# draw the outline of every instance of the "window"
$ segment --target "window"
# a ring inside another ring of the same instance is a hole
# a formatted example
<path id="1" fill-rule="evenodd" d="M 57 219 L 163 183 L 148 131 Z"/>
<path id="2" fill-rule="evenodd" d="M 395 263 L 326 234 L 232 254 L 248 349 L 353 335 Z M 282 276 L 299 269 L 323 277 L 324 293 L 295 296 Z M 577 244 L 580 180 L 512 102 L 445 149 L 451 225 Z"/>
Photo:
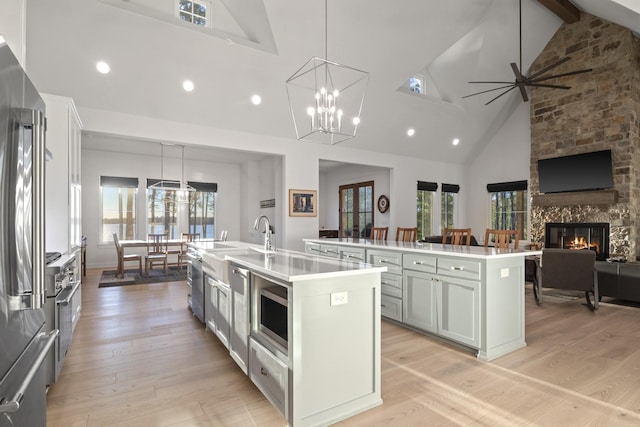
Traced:
<path id="1" fill-rule="evenodd" d="M 517 230 L 520 239 L 525 240 L 528 233 L 527 214 L 527 181 L 516 181 L 492 184 L 488 184 L 487 187 L 490 197 L 491 210 L 490 219 L 491 228 L 496 229 Z"/>
<path id="2" fill-rule="evenodd" d="M 208 26 L 208 13 L 210 9 L 206 1 L 192 0 L 178 0 L 177 7 L 178 5 L 178 16 L 181 20 L 192 23 L 196 25 L 205 27 Z"/>
<path id="3" fill-rule="evenodd" d="M 421 238 L 432 235 L 432 212 L 433 194 L 437 189 L 437 183 L 418 181 L 417 186 L 417 216 L 418 238 Z"/>
<path id="4" fill-rule="evenodd" d="M 419 94 L 423 94 L 424 90 L 424 79 L 422 76 L 416 75 L 409 79 L 409 90 L 414 93 Z"/>
<path id="5" fill-rule="evenodd" d="M 460 187 L 454 184 L 446 184 L 442 183 L 441 204 L 441 225 L 442 229 L 447 228 L 454 228 L 455 226 L 454 219 L 455 215 L 455 205 L 456 197 Z"/>
<path id="6" fill-rule="evenodd" d="M 189 233 L 199 233 L 201 238 L 215 238 L 216 234 L 215 223 L 215 203 L 217 188 L 217 184 L 213 183 L 206 183 L 188 182 L 196 191 L 189 194 Z"/>
<path id="7" fill-rule="evenodd" d="M 159 180 L 147 179 L 147 225 L 148 233 L 167 233 L 170 239 L 179 239 L 182 232 L 199 233 L 201 239 L 208 238 L 215 238 L 216 231 L 215 226 L 215 204 L 217 188 L 217 183 L 187 182 L 195 191 L 188 192 L 188 197 L 185 197 L 178 181 L 162 181 L 162 186 L 157 185 Z"/>
<path id="8" fill-rule="evenodd" d="M 169 239 L 175 239 L 179 238 L 178 231 L 178 205 L 177 200 L 179 185 L 178 181 L 174 181 L 147 179 L 147 234 L 154 234 L 167 233 Z"/>
<path id="9" fill-rule="evenodd" d="M 374 226 L 373 221 L 373 189 L 374 181 L 345 185 L 339 187 L 340 197 L 340 231 L 342 237 L 369 237 L 371 229 Z"/>
<path id="10" fill-rule="evenodd" d="M 131 178 L 100 176 L 100 184 L 102 196 L 102 230 L 101 241 L 106 243 L 113 241 L 112 234 L 117 232 L 119 239 L 136 239 L 136 206 L 138 186 L 138 178 Z"/>

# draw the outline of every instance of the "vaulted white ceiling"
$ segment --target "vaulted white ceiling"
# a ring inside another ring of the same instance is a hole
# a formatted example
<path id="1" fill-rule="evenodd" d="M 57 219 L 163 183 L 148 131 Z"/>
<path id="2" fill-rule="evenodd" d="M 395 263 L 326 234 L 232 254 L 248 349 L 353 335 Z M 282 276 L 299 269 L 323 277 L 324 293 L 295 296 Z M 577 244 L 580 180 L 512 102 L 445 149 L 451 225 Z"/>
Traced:
<path id="1" fill-rule="evenodd" d="M 293 139 L 295 135 L 285 91 L 285 80 L 312 56 L 324 57 L 324 0 L 212 0 L 211 9 L 215 15 L 214 29 L 202 30 L 176 20 L 170 11 L 176 0 L 28 0 L 27 5 L 27 70 L 39 91 L 72 97 L 79 106 Z M 466 95 L 487 88 L 466 83 L 471 80 L 514 80 L 509 62 L 518 62 L 518 0 L 394 0 L 328 0 L 328 59 L 370 72 L 370 80 L 357 137 L 342 144 L 357 148 L 457 163 L 470 163 L 521 100 L 517 90 L 485 107 L 492 94 L 462 99 Z M 525 71 L 561 24 L 561 20 L 535 0 L 523 0 L 523 67 Z M 582 9 L 640 32 L 640 0 L 573 0 Z M 429 96 L 416 96 L 399 90 L 414 73 L 424 73 L 433 86 Z M 112 71 L 105 76 L 96 72 L 95 65 L 100 59 L 109 62 Z M 181 88 L 184 79 L 193 81 L 196 89 L 189 94 Z M 249 98 L 258 93 L 264 101 L 254 107 Z M 417 131 L 412 138 L 405 133 L 410 126 Z M 450 141 L 458 137 L 462 142 L 454 148 Z"/>

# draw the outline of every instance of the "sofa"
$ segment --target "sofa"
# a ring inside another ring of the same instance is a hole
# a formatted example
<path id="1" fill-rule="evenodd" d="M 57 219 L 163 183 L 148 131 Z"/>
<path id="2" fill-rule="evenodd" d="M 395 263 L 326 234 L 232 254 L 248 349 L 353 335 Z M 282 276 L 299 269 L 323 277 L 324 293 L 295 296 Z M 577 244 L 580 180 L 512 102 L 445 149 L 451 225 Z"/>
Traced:
<path id="1" fill-rule="evenodd" d="M 640 302 L 640 263 L 636 262 L 622 263 L 614 262 L 596 261 L 596 269 L 598 273 L 598 279 L 600 295 L 629 301 Z"/>
<path id="2" fill-rule="evenodd" d="M 425 243 L 442 243 L 442 235 L 438 236 L 428 236 L 423 238 L 418 242 Z M 473 246 L 480 246 L 478 242 L 472 234 L 470 238 L 471 240 L 470 245 Z M 447 238 L 447 243 L 450 244 L 451 242 L 451 238 L 449 235 Z M 466 245 L 466 240 L 465 243 Z"/>

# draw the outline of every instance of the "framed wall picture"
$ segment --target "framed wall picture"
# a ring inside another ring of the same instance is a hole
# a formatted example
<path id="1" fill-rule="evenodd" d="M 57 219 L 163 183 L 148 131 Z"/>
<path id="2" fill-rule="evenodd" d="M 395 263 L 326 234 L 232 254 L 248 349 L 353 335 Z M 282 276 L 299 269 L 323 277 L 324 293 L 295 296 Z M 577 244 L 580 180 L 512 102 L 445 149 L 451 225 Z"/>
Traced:
<path id="1" fill-rule="evenodd" d="M 305 190 L 289 189 L 289 216 L 312 217 L 317 216 L 317 191 L 313 190 Z"/>

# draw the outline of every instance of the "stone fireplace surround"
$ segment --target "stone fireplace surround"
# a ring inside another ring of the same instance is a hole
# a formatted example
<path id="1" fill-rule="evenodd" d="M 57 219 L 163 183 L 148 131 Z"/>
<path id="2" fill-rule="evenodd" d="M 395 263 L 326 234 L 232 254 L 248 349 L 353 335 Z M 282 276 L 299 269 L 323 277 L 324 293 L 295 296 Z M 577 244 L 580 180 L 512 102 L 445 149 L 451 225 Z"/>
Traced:
<path id="1" fill-rule="evenodd" d="M 548 81 L 572 87 L 568 90 L 532 88 L 530 106 L 531 133 L 530 174 L 531 209 L 530 238 L 532 243 L 543 245 L 545 238 L 545 223 L 606 223 L 610 224 L 609 247 L 610 256 L 623 256 L 630 261 L 635 261 L 640 252 L 640 148 L 640 39 L 627 29 L 583 12 L 580 20 L 572 24 L 563 24 L 531 66 L 530 74 L 566 56 L 570 56 L 571 60 L 553 70 L 558 74 L 592 67 L 592 72 Z M 539 194 L 537 159 L 557 157 L 611 148 L 614 180 L 614 188 L 610 190 L 569 193 Z"/>

